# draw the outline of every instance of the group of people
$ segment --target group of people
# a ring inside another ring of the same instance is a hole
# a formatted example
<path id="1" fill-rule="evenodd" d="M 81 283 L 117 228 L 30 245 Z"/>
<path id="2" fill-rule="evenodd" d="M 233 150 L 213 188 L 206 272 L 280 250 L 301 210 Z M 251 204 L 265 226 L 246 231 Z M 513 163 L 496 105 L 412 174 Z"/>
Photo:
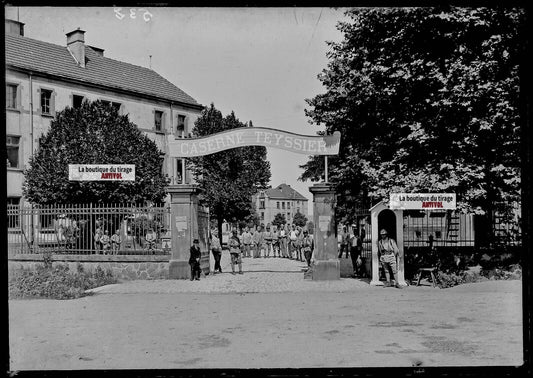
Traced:
<path id="1" fill-rule="evenodd" d="M 267 258 L 274 257 L 294 259 L 306 262 L 309 267 L 311 264 L 312 253 L 314 249 L 314 242 L 312 237 L 307 230 L 293 224 L 290 226 L 286 225 L 279 228 L 277 226 L 269 224 L 265 226 L 261 226 L 256 230 L 247 227 L 241 231 L 240 236 L 238 230 L 233 230 L 228 242 L 228 246 L 231 258 L 231 262 L 232 274 L 236 274 L 235 269 L 238 265 L 238 273 L 243 275 L 242 264 L 242 258 Z M 210 243 L 211 251 L 215 260 L 214 273 L 222 273 L 220 262 L 222 254 L 222 246 L 220 241 L 216 234 L 212 232 L 210 236 Z"/>
<path id="2" fill-rule="evenodd" d="M 343 226 L 341 231 L 338 235 L 339 253 L 338 258 L 342 258 L 342 255 L 345 254 L 346 258 L 351 257 L 353 269 L 353 276 L 358 277 L 362 276 L 364 271 L 363 266 L 362 252 L 363 248 L 363 241 L 365 237 L 365 231 L 363 227 L 358 233 L 356 225 L 352 225 L 351 229 L 349 232 L 347 226 Z"/>
<path id="3" fill-rule="evenodd" d="M 116 229 L 114 234 L 110 236 L 107 229 L 104 230 L 98 225 L 95 231 L 94 236 L 95 249 L 97 254 L 110 254 L 108 253 L 117 254 L 120 249 L 121 249 L 122 239 L 119 228 Z M 157 236 L 153 229 L 151 227 L 145 235 L 145 248 L 150 251 L 154 251 L 156 246 Z"/>
<path id="4" fill-rule="evenodd" d="M 237 237 L 241 245 L 242 253 L 244 258 L 266 258 L 275 257 L 293 259 L 304 261 L 310 260 L 310 253 L 313 249 L 313 239 L 307 230 L 294 224 L 281 226 L 279 228 L 275 225 L 268 224 L 265 226 L 261 225 L 257 230 L 251 229 L 247 226 L 240 234 L 234 229 L 233 235 L 237 234 Z M 306 258 L 306 251 L 308 255 L 309 259 Z"/>

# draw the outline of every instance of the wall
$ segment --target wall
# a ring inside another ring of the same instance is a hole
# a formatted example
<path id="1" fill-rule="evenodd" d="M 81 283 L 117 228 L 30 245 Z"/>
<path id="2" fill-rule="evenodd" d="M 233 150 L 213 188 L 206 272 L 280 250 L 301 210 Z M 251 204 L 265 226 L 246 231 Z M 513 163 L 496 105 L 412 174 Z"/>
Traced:
<path id="1" fill-rule="evenodd" d="M 73 95 L 81 95 L 92 101 L 99 99 L 121 103 L 121 113 L 129 116 L 130 121 L 134 123 L 154 141 L 163 152 L 167 152 L 167 138 L 173 138 L 179 114 L 186 116 L 186 133 L 191 131 L 201 111 L 182 106 L 172 105 L 172 109 L 169 103 L 120 93 L 66 82 L 57 79 L 32 76 L 34 149 L 38 149 L 38 141 L 40 136 L 48 131 L 54 116 L 40 114 L 40 88 L 53 90 L 54 107 L 55 111 L 59 111 L 72 104 Z M 6 131 L 8 135 L 20 136 L 19 153 L 20 168 L 8 168 L 8 178 L 7 192 L 8 197 L 22 197 L 21 185 L 23 178 L 22 172 L 31 155 L 30 84 L 29 75 L 11 70 L 6 70 L 6 82 L 19 85 L 18 98 L 19 108 L 15 110 L 6 109 Z M 164 111 L 162 132 L 155 132 L 154 127 L 154 110 Z M 165 157 L 164 166 L 166 172 L 173 181 L 177 166 L 171 158 Z"/>
<path id="2" fill-rule="evenodd" d="M 117 256 L 95 255 L 73 255 L 67 256 L 53 255 L 54 264 L 68 264 L 70 270 L 76 271 L 78 261 L 82 264 L 85 271 L 92 272 L 99 266 L 105 271 L 110 269 L 115 277 L 121 280 L 134 280 L 141 279 L 145 280 L 156 279 L 167 279 L 169 268 L 169 256 Z M 9 259 L 8 264 L 8 272 L 11 277 L 14 271 L 23 267 L 27 269 L 35 269 L 37 265 L 43 265 L 43 255 L 19 255 Z"/>

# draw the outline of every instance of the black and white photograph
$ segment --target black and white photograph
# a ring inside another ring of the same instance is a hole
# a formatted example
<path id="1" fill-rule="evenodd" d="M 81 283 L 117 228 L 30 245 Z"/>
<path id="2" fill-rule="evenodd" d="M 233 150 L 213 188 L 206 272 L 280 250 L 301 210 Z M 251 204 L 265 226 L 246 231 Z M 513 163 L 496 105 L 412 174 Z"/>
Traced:
<path id="1" fill-rule="evenodd" d="M 530 215 L 523 198 L 530 179 L 522 175 L 527 154 L 526 121 L 531 89 L 524 90 L 530 12 L 519 6 L 459 6 L 443 5 L 403 7 L 176 7 L 156 5 L 112 6 L 4 6 L 5 117 L 7 218 L 5 246 L 8 288 L 8 372 L 141 371 L 214 372 L 290 374 L 354 374 L 376 368 L 399 368 L 412 375 L 442 374 L 453 367 L 509 374 L 531 371 L 526 294 L 529 267 L 527 228 Z"/>

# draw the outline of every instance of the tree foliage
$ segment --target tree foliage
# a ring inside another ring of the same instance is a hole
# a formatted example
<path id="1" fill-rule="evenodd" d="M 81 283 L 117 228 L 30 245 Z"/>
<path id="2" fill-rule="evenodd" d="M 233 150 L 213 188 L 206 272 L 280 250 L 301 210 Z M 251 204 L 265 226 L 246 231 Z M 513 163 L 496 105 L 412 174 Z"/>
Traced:
<path id="1" fill-rule="evenodd" d="M 251 146 L 232 149 L 205 156 L 190 159 L 193 174 L 203 192 L 201 198 L 210 208 L 211 214 L 217 219 L 219 233 L 221 237 L 222 224 L 224 220 L 233 223 L 246 220 L 255 222 L 254 210 L 251 202 L 252 196 L 260 189 L 266 187 L 270 177 L 270 164 L 266 159 L 266 148 L 261 146 Z M 238 120 L 233 112 L 225 117 L 211 103 L 202 113 L 195 123 L 193 135 L 197 137 L 214 134 L 226 130 L 244 127 L 251 127 L 252 123 L 245 124 Z"/>
<path id="2" fill-rule="evenodd" d="M 285 215 L 281 213 L 277 213 L 274 218 L 272 222 L 272 225 L 276 225 L 279 230 L 279 228 L 287 223 L 286 220 Z"/>
<path id="3" fill-rule="evenodd" d="M 162 173 L 162 152 L 157 148 L 156 144 L 145 135 L 129 120 L 127 115 L 119 115 L 116 109 L 99 101 L 93 102 L 86 101 L 78 108 L 68 107 L 57 113 L 48 132 L 42 137 L 38 150 L 30 158 L 28 168 L 24 171 L 23 195 L 35 204 L 70 203 L 143 203 L 147 201 L 161 202 L 167 193 L 165 188 L 169 181 L 167 176 Z M 69 181 L 68 164 L 135 164 L 136 181 Z"/>
<path id="4" fill-rule="evenodd" d="M 297 226 L 303 227 L 307 224 L 307 220 L 308 221 L 306 216 L 298 211 L 294 214 L 294 215 L 292 223 L 296 225 Z"/>
<path id="5" fill-rule="evenodd" d="M 329 42 L 328 65 L 319 76 L 327 92 L 306 101 L 312 108 L 306 112 L 314 124 L 325 124 L 328 134 L 338 130 L 342 133 L 340 155 L 329 159 L 329 180 L 337 184 L 339 212 L 346 220 L 353 220 L 355 207 L 359 204 L 367 206 L 389 197 L 390 192 L 456 192 L 459 209 L 489 214 L 494 203 L 517 198 L 520 184 L 519 136 L 519 65 L 525 44 L 522 33 L 524 15 L 521 10 L 506 8 L 372 8 L 346 11 L 352 21 L 339 23 L 338 27 L 345 37 L 340 43 Z M 323 158 L 313 157 L 305 164 L 302 179 L 319 180 L 323 171 Z"/>

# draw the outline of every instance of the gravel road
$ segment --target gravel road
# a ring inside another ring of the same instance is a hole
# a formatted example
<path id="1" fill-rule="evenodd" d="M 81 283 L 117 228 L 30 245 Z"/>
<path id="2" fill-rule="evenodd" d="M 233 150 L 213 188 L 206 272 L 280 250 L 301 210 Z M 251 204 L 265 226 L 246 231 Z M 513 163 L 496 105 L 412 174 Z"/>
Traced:
<path id="1" fill-rule="evenodd" d="M 94 295 L 74 300 L 10 300 L 9 305 L 11 370 L 117 369 L 249 368 L 364 367 L 391 366 L 451 366 L 522 365 L 522 281 L 490 281 L 447 289 L 435 289 L 427 285 L 401 289 L 373 287 L 364 281 L 353 279 L 325 282 L 303 280 L 303 263 L 282 259 L 244 259 L 245 275 L 226 274 L 210 275 L 194 282 L 173 280 L 135 281 L 98 288 Z M 227 261 L 223 261 L 223 271 L 229 271 Z"/>

